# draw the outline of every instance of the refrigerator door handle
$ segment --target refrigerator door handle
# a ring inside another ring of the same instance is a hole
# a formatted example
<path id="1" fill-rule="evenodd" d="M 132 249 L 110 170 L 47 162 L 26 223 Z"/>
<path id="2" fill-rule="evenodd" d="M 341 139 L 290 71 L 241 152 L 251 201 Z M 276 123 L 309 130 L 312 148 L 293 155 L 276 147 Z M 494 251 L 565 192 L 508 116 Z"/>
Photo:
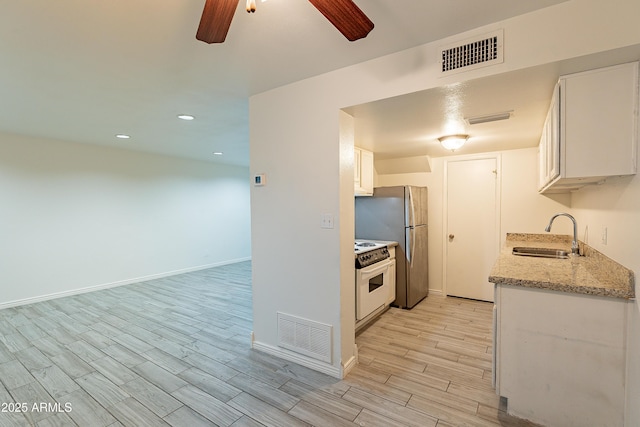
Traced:
<path id="1" fill-rule="evenodd" d="M 417 225 L 417 223 L 415 213 L 415 201 L 413 191 L 411 186 L 409 186 L 408 189 L 408 200 L 410 211 L 409 223 L 405 225 L 409 226 L 413 226 Z"/>
<path id="2" fill-rule="evenodd" d="M 416 238 L 415 234 L 415 228 L 411 228 L 411 251 L 413 255 L 415 253 Z M 413 267 L 413 259 L 414 257 L 412 256 L 410 263 L 411 267 Z"/>
<path id="3" fill-rule="evenodd" d="M 415 228 L 409 227 L 407 229 L 405 246 L 406 248 L 406 258 L 410 266 L 413 266 L 413 253 L 415 250 Z"/>

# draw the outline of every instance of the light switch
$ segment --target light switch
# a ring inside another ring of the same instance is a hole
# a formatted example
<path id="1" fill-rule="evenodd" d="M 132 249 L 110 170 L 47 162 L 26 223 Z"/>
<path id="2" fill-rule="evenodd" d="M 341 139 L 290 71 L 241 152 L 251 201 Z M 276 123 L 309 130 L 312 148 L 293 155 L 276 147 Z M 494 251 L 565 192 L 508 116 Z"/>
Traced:
<path id="1" fill-rule="evenodd" d="M 328 229 L 333 229 L 334 227 L 334 218 L 333 214 L 326 213 L 321 215 L 321 228 Z"/>

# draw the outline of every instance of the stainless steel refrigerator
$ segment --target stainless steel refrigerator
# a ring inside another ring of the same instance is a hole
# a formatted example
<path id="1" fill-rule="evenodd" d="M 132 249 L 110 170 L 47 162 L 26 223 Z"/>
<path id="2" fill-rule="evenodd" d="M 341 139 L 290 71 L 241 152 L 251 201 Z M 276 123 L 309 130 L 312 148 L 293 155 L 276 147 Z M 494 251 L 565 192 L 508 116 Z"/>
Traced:
<path id="1" fill-rule="evenodd" d="M 396 248 L 396 298 L 393 305 L 403 308 L 411 308 L 428 295 L 428 258 L 427 188 L 414 186 L 396 186 L 392 187 L 376 187 L 372 197 L 355 197 L 355 235 L 356 239 L 395 241 L 399 244 Z"/>

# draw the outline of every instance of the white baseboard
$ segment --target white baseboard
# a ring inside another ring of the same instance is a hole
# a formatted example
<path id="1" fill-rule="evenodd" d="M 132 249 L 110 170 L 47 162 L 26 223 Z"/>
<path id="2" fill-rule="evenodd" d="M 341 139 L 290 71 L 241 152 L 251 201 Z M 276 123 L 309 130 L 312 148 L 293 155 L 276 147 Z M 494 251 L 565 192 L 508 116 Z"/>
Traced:
<path id="1" fill-rule="evenodd" d="M 293 352 L 280 347 L 276 347 L 257 341 L 252 341 L 252 347 L 253 349 L 272 355 L 285 360 L 293 362 L 311 369 L 331 376 L 342 380 L 342 369 L 326 363 Z"/>
<path id="2" fill-rule="evenodd" d="M 343 378 L 348 375 L 349 372 L 356 367 L 358 363 L 358 359 L 357 354 L 353 356 L 343 365 L 342 369 L 342 373 L 341 378 Z"/>
<path id="3" fill-rule="evenodd" d="M 14 307 L 31 304 L 48 300 L 54 299 L 86 293 L 130 284 L 182 274 L 211 268 L 231 264 L 252 260 L 251 257 L 241 258 L 181 269 L 134 278 L 102 284 L 75 289 L 40 296 L 5 302 L 0 302 L 0 310 L 6 308 Z"/>
<path id="4" fill-rule="evenodd" d="M 443 295 L 443 291 L 439 289 L 429 289 L 429 294 L 438 295 L 442 296 Z"/>

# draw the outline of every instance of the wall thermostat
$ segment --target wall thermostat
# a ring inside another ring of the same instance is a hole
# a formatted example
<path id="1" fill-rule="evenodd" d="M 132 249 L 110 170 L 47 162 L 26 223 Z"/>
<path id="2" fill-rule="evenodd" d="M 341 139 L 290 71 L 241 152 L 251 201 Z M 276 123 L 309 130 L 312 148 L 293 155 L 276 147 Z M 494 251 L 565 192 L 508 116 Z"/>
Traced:
<path id="1" fill-rule="evenodd" d="M 266 183 L 266 175 L 264 174 L 259 174 L 254 176 L 254 186 L 264 186 Z"/>

